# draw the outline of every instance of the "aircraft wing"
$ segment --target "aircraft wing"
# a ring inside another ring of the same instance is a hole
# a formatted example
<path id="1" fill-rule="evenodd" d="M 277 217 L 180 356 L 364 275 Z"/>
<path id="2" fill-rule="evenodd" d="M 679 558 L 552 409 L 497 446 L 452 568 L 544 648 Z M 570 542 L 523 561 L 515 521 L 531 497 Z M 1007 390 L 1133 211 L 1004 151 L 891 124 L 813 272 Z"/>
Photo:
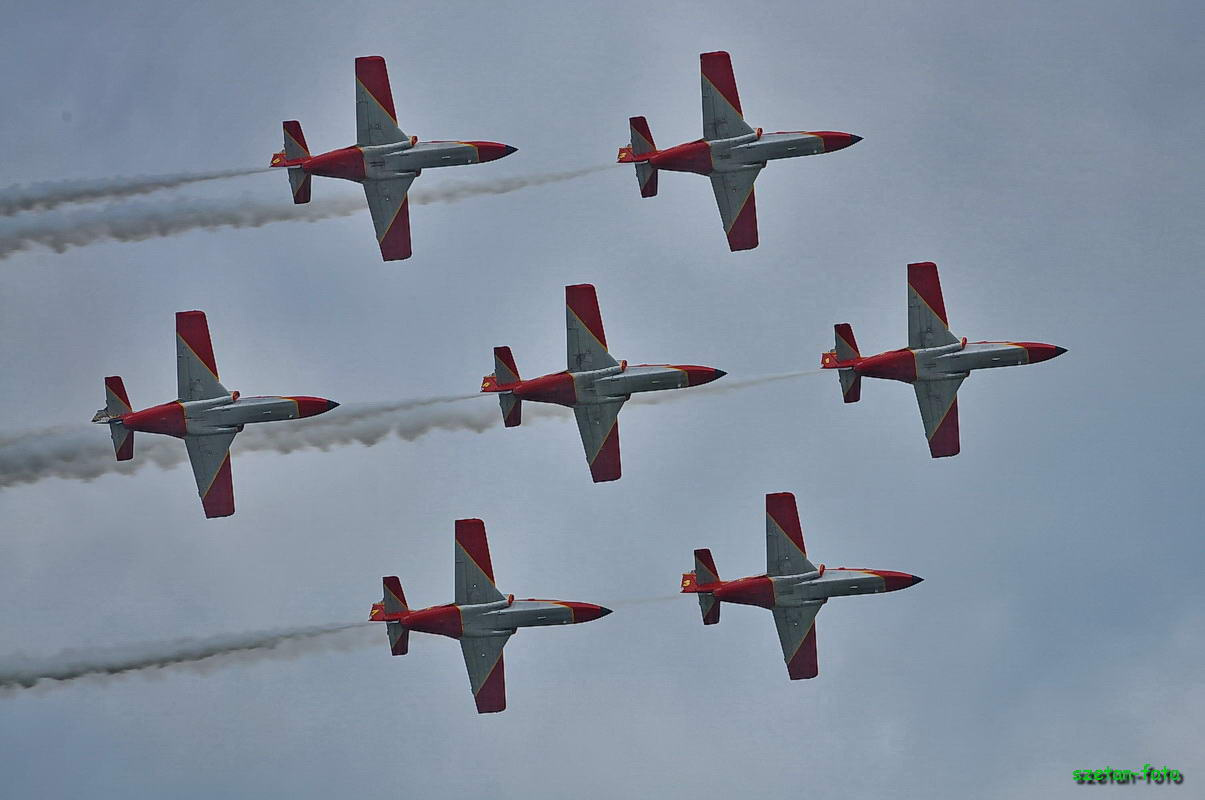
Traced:
<path id="1" fill-rule="evenodd" d="M 816 643 L 815 618 L 822 604 L 817 603 L 794 607 L 777 607 L 772 609 L 790 680 L 813 678 L 818 675 L 818 667 Z"/>
<path id="2" fill-rule="evenodd" d="M 703 126 L 703 138 L 709 140 L 729 138 L 754 132 L 744 120 L 729 53 L 720 51 L 700 54 L 701 72 Z"/>
<path id="3" fill-rule="evenodd" d="M 609 353 L 594 286 L 589 284 L 566 286 L 567 356 L 567 369 L 571 372 L 588 371 L 618 365 Z"/>
<path id="4" fill-rule="evenodd" d="M 618 422 L 617 417 L 623 401 L 613 403 L 584 405 L 573 407 L 585 452 L 594 482 L 603 482 L 616 480 L 621 477 L 621 469 Z"/>
<path id="5" fill-rule="evenodd" d="M 503 599 L 503 595 L 496 588 L 484 522 L 479 519 L 463 519 L 455 522 L 455 604 L 460 605 L 469 605 L 487 603 Z"/>
<path id="6" fill-rule="evenodd" d="M 387 261 L 407 259 L 412 255 L 407 191 L 416 176 L 380 180 L 364 181 L 363 186 L 373 221 L 383 260 Z"/>
<path id="7" fill-rule="evenodd" d="M 957 399 L 957 392 L 964 378 L 958 377 L 938 380 L 917 381 L 913 384 L 929 444 L 932 458 L 937 458 L 956 455 L 960 452 Z"/>
<path id="8" fill-rule="evenodd" d="M 176 313 L 177 374 L 178 378 L 178 399 L 182 401 L 203 400 L 226 396 L 231 393 L 220 383 L 206 318 L 203 311 L 187 311 Z"/>
<path id="9" fill-rule="evenodd" d="M 201 436 L 185 436 L 185 442 L 206 517 L 211 518 L 229 516 L 235 512 L 229 448 L 236 433 Z"/>
<path id="10" fill-rule="evenodd" d="M 950 332 L 936 264 L 930 262 L 908 264 L 908 347 L 915 350 L 955 343 L 960 340 Z"/>
<path id="11" fill-rule="evenodd" d="M 357 125 L 357 144 L 363 146 L 390 144 L 409 139 L 398 127 L 385 61 L 380 56 L 360 57 L 355 60 Z"/>
<path id="12" fill-rule="evenodd" d="M 731 251 L 754 249 L 759 245 L 754 190 L 754 182 L 762 167 L 754 167 L 749 169 L 735 172 L 716 173 L 710 176 L 716 200 L 725 229 Z"/>
<path id="13" fill-rule="evenodd" d="M 460 640 L 472 691 L 474 695 L 478 713 L 490 713 L 503 711 L 506 707 L 503 648 L 511 635 L 507 634 L 482 637 L 465 637 Z"/>
<path id="14" fill-rule="evenodd" d="M 795 497 L 790 493 L 776 493 L 766 495 L 767 576 L 800 575 L 817 570 L 807 557 Z"/>

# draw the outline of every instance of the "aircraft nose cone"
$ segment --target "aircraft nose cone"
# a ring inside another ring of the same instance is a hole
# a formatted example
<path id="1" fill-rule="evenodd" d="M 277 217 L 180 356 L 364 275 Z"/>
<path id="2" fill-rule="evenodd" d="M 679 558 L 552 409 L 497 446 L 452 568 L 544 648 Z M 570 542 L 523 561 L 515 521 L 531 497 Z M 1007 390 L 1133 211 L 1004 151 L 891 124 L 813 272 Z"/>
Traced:
<path id="1" fill-rule="evenodd" d="M 824 150 L 827 153 L 846 148 L 859 141 L 862 138 L 845 132 L 829 131 L 818 131 L 811 134 L 822 139 Z"/>
<path id="2" fill-rule="evenodd" d="M 310 417 L 324 413 L 339 405 L 339 404 L 324 398 L 304 396 L 295 396 L 287 398 L 293 400 L 297 406 L 297 416 L 300 418 Z"/>
<path id="3" fill-rule="evenodd" d="M 1027 352 L 1029 364 L 1036 363 L 1054 358 L 1067 352 L 1065 348 L 1043 343 L 1026 342 L 1028 343 L 1021 343 Z"/>
<path id="4" fill-rule="evenodd" d="M 501 143 L 481 141 L 465 142 L 476 148 L 479 161 L 482 163 L 499 159 L 516 152 L 517 148 Z"/>
<path id="5" fill-rule="evenodd" d="M 727 374 L 726 372 L 711 367 L 688 365 L 684 365 L 677 367 L 685 372 L 687 377 L 687 386 L 697 386 L 711 382 Z"/>
<path id="6" fill-rule="evenodd" d="M 923 582 L 923 578 L 919 576 L 913 576 L 913 585 Z"/>
<path id="7" fill-rule="evenodd" d="M 612 610 L 605 607 L 599 606 L 599 616 L 600 618 L 608 615 L 612 613 Z"/>

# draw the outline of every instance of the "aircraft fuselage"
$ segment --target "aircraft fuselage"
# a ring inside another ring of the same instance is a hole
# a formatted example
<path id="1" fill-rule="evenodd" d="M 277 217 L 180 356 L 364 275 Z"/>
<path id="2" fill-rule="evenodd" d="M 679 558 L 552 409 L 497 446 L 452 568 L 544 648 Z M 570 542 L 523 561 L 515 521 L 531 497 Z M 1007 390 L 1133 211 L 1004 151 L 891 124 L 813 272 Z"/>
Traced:
<path id="1" fill-rule="evenodd" d="M 795 607 L 810 604 L 822 604 L 832 597 L 893 591 L 913 586 L 923 580 L 917 576 L 895 571 L 843 568 L 827 569 L 822 565 L 818 570 L 801 575 L 773 576 L 764 575 L 698 585 L 690 591 L 698 593 L 709 593 L 722 602 L 759 606 L 764 608 Z"/>
<path id="2" fill-rule="evenodd" d="M 715 368 L 691 365 L 642 365 L 628 366 L 625 362 L 615 366 L 584 372 L 561 372 L 521 381 L 499 389 L 513 393 L 517 398 L 572 407 L 581 405 L 604 404 L 626 399 L 634 393 L 684 388 L 708 383 L 727 374 Z"/>
<path id="3" fill-rule="evenodd" d="M 246 424 L 294 419 L 318 415 L 336 407 L 338 403 L 323 398 L 304 396 L 280 396 L 240 397 L 237 393 L 222 397 L 197 401 L 174 401 L 127 414 L 113 419 L 95 420 L 112 423 L 119 423 L 129 430 L 163 434 L 178 437 L 211 435 L 237 432 Z"/>
<path id="4" fill-rule="evenodd" d="M 964 377 L 973 370 L 1038 363 L 1055 357 L 1065 352 L 1064 348 L 1044 343 L 1028 342 L 969 342 L 963 341 L 938 347 L 913 350 L 905 348 L 843 362 L 824 365 L 830 368 L 851 369 L 858 375 L 912 383 L 919 380 L 940 380 L 955 377 Z"/>
<path id="5" fill-rule="evenodd" d="M 708 175 L 719 173 L 761 168 L 767 161 L 825 153 L 844 148 L 860 140 L 860 137 L 838 132 L 786 132 L 764 133 L 759 131 L 732 138 L 709 140 L 702 139 L 635 157 L 637 161 L 642 160 L 659 169 Z"/>
<path id="6" fill-rule="evenodd" d="M 515 148 L 500 143 L 480 141 L 434 141 L 413 143 L 409 140 L 392 144 L 368 146 L 352 146 L 313 156 L 287 165 L 299 167 L 310 174 L 359 182 L 417 176 L 423 169 L 481 163 L 498 159 L 514 152 Z"/>
<path id="7" fill-rule="evenodd" d="M 371 621 L 399 622 L 409 630 L 457 638 L 495 635 L 512 633 L 518 628 L 582 623 L 597 619 L 610 613 L 609 609 L 589 603 L 533 599 L 516 599 L 512 596 L 491 603 L 458 605 L 450 604 L 390 614 L 384 612 L 383 604 L 374 604 L 370 616 Z"/>

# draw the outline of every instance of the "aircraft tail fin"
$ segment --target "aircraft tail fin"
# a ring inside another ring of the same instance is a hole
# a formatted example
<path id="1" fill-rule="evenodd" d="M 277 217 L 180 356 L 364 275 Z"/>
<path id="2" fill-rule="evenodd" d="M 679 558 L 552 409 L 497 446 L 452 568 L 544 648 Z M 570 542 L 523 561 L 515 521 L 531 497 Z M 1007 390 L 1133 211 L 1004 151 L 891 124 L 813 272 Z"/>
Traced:
<path id="1" fill-rule="evenodd" d="M 851 325 L 844 323 L 834 325 L 835 339 L 835 350 L 822 354 L 821 367 L 828 369 L 837 369 L 844 402 L 851 403 L 860 401 L 861 376 L 852 369 L 852 363 L 861 357 Z"/>
<path id="2" fill-rule="evenodd" d="M 697 594 L 704 625 L 718 624 L 720 616 L 720 602 L 706 586 L 721 583 L 709 549 L 698 549 L 694 551 L 696 571 L 682 575 L 682 592 Z"/>
<path id="3" fill-rule="evenodd" d="M 521 424 L 521 399 L 516 397 L 510 392 L 510 388 L 521 381 L 510 347 L 494 347 L 495 372 L 483 378 L 481 392 L 498 393 L 505 427 L 515 427 Z"/>
<path id="4" fill-rule="evenodd" d="M 120 420 L 125 415 L 133 412 L 121 377 L 115 376 L 105 377 L 106 406 L 95 414 L 92 422 L 105 423 L 109 425 L 116 458 L 119 461 L 132 460 L 134 453 L 133 431 L 127 429 Z"/>
<path id="5" fill-rule="evenodd" d="M 620 149 L 618 159 L 619 163 L 634 163 L 642 198 L 656 196 L 658 188 L 658 169 L 648 162 L 648 155 L 657 152 L 647 120 L 642 116 L 630 118 L 630 144 Z"/>

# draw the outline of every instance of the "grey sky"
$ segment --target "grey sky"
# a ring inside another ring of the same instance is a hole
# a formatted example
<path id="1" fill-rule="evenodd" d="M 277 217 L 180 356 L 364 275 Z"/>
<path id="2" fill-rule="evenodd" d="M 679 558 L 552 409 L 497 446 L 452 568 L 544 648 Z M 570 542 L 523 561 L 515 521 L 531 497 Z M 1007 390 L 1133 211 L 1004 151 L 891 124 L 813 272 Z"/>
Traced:
<path id="1" fill-rule="evenodd" d="M 1200 337 L 1203 15 L 1199 3 L 1037 2 L 538 4 L 115 4 L 12 10 L 0 35 L 2 184 L 261 166 L 280 145 L 280 119 L 300 119 L 314 151 L 354 141 L 353 57 L 385 56 L 403 129 L 424 138 L 487 138 L 520 148 L 492 165 L 426 173 L 415 187 L 604 164 L 627 139 L 626 117 L 643 113 L 662 147 L 699 136 L 698 53 L 729 49 L 747 117 L 755 127 L 850 130 L 866 140 L 838 154 L 770 165 L 757 183 L 762 246 L 729 254 L 706 179 L 663 174 L 659 198 L 642 201 L 629 167 L 509 195 L 413 208 L 414 259 L 381 264 L 368 215 L 13 256 L 0 264 L 1 435 L 88 419 L 103 400 L 102 376 L 121 374 L 136 407 L 169 400 L 174 390 L 172 313 L 206 309 L 224 382 L 246 393 L 314 394 L 349 403 L 472 392 L 492 366 L 490 347 L 509 344 L 525 376 L 563 367 L 563 285 L 595 282 L 612 350 L 621 359 L 715 365 L 735 377 L 813 368 L 838 322 L 850 321 L 865 352 L 906 343 L 905 263 L 937 261 L 952 327 L 959 336 L 1050 341 L 1071 351 L 1053 363 L 975 375 L 961 390 L 962 455 L 930 461 L 911 391 L 871 381 L 859 405 L 844 407 L 833 375 L 623 411 L 624 479 L 592 486 L 573 425 L 557 421 L 286 455 L 247 452 L 234 462 L 238 515 L 205 521 L 185 466 L 83 482 L 51 480 L 0 491 L 0 654 L 25 654 L 360 620 L 380 594 L 379 576 L 397 573 L 414 605 L 452 598 L 452 520 L 484 518 L 502 591 L 607 604 L 617 613 L 590 625 L 522 632 L 507 648 L 509 710 L 478 717 L 455 642 L 418 635 L 405 658 L 389 658 L 383 630 L 367 646 L 0 696 L 0 789 L 9 797 L 417 796 L 583 797 L 720 795 L 1078 797 L 1072 769 L 1165 763 L 1200 781 L 1203 638 Z M 788 682 L 769 613 L 726 607 L 721 626 L 703 629 L 694 599 L 672 596 L 695 547 L 711 547 L 723 578 L 758 573 L 763 566 L 763 494 L 795 491 L 813 560 L 918 573 L 926 582 L 901 594 L 832 601 L 818 618 L 820 678 Z M 289 200 L 283 174 L 204 184 L 153 197 Z M 316 179 L 314 203 L 357 195 L 354 185 Z"/>

